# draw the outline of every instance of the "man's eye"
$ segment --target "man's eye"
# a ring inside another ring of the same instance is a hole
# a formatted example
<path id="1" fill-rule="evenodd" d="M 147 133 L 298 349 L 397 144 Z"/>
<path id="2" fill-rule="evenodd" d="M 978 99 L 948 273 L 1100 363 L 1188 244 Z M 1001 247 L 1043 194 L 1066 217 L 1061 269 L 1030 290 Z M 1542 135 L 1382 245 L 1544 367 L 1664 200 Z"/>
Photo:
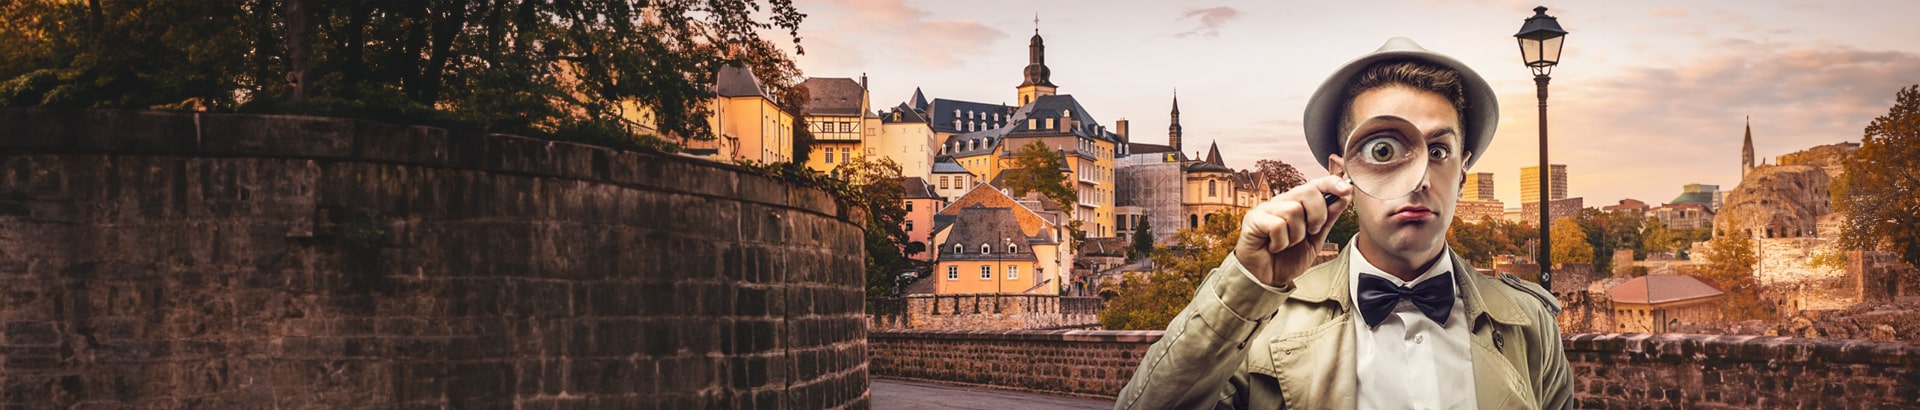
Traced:
<path id="1" fill-rule="evenodd" d="M 1401 156 L 1405 149 L 1398 141 L 1391 138 L 1383 137 L 1374 139 L 1365 143 L 1362 148 L 1365 158 L 1372 162 L 1381 163 L 1390 162 Z"/>
<path id="2" fill-rule="evenodd" d="M 1429 147 L 1429 155 L 1432 160 L 1442 160 L 1448 158 L 1450 150 L 1443 146 L 1435 145 Z"/>

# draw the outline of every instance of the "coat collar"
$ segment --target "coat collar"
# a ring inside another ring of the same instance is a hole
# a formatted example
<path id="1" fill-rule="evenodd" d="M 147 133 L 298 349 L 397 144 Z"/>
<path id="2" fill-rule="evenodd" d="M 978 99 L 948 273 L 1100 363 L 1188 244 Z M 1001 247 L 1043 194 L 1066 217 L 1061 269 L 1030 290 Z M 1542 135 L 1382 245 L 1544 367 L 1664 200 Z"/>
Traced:
<path id="1" fill-rule="evenodd" d="M 1532 321 L 1514 300 L 1495 287 L 1504 285 L 1495 283 L 1496 279 L 1482 275 L 1450 248 L 1447 253 L 1453 260 L 1455 275 L 1469 317 L 1476 321 L 1483 315 L 1494 321 L 1509 325 L 1524 326 L 1532 325 Z M 1348 289 L 1351 258 L 1357 252 L 1350 242 L 1334 259 L 1313 267 L 1294 280 L 1295 290 L 1289 295 L 1290 299 L 1317 304 L 1331 302 L 1343 310 L 1352 310 Z"/>

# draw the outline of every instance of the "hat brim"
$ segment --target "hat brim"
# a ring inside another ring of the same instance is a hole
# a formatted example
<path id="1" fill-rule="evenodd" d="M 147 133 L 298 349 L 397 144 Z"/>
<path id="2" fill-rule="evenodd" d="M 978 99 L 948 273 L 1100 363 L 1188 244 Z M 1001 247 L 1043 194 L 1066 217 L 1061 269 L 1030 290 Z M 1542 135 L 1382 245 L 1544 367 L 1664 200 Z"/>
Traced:
<path id="1" fill-rule="evenodd" d="M 1466 164 L 1469 169 L 1479 160 L 1494 136 L 1499 112 L 1497 99 L 1487 82 L 1473 70 L 1456 59 L 1426 50 L 1408 39 L 1395 37 L 1377 50 L 1343 65 L 1323 82 L 1308 101 L 1303 120 L 1306 139 L 1315 158 L 1324 168 L 1329 168 L 1329 156 L 1340 152 L 1342 143 L 1339 134 L 1341 111 L 1346 104 L 1343 100 L 1345 89 L 1354 76 L 1375 63 L 1398 60 L 1417 60 L 1442 66 L 1456 71 L 1460 75 L 1467 107 L 1462 114 L 1463 146 L 1473 153 Z"/>

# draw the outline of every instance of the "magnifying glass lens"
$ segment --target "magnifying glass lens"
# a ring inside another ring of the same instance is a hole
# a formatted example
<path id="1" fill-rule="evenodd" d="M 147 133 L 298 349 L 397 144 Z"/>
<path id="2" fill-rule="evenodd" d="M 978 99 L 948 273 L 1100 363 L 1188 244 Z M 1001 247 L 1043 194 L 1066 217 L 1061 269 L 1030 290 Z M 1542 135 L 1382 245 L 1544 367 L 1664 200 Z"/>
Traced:
<path id="1" fill-rule="evenodd" d="M 1356 189 L 1370 196 L 1384 200 L 1396 199 L 1407 195 L 1416 189 L 1425 177 L 1427 169 L 1425 158 L 1426 144 L 1418 138 L 1418 130 L 1409 122 L 1401 118 L 1389 116 L 1380 116 L 1368 119 L 1357 125 L 1347 140 L 1348 144 L 1343 157 L 1347 175 Z"/>

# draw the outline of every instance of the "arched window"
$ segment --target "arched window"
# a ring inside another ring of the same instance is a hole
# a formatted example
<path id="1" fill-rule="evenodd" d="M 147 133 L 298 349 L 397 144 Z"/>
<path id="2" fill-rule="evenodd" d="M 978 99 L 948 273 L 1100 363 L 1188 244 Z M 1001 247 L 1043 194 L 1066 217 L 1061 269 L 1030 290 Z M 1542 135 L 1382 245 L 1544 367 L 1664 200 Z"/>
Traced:
<path id="1" fill-rule="evenodd" d="M 1211 197 L 1217 196 L 1216 185 L 1216 180 L 1208 180 L 1208 195 Z"/>
<path id="2" fill-rule="evenodd" d="M 1018 253 L 1017 247 L 1018 246 L 1009 244 L 1007 248 L 1007 252 L 1011 254 Z"/>
<path id="3" fill-rule="evenodd" d="M 953 253 L 957 254 L 965 252 L 964 251 L 963 245 L 959 244 L 955 244 L 954 246 L 953 244 Z"/>
<path id="4" fill-rule="evenodd" d="M 1197 214 L 1190 214 L 1190 229 L 1197 229 L 1199 224 L 1199 219 Z"/>
<path id="5" fill-rule="evenodd" d="M 990 246 L 986 244 L 982 244 L 980 248 L 981 250 L 981 254 L 985 255 L 986 254 L 990 254 Z"/>

